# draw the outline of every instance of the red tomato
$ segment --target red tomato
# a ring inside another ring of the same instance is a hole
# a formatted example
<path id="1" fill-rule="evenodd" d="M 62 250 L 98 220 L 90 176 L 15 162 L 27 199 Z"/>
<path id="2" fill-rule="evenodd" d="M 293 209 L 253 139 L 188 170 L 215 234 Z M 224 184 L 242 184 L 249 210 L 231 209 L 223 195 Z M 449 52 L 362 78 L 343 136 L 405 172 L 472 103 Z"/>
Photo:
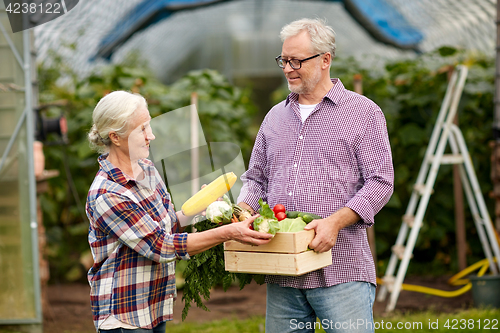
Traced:
<path id="1" fill-rule="evenodd" d="M 285 212 L 279 212 L 275 215 L 278 221 L 280 221 L 286 218 L 287 216 Z"/>
<path id="2" fill-rule="evenodd" d="M 286 209 L 284 205 L 280 204 L 278 204 L 274 206 L 273 211 L 276 214 L 282 212 L 282 213 L 286 213 Z"/>

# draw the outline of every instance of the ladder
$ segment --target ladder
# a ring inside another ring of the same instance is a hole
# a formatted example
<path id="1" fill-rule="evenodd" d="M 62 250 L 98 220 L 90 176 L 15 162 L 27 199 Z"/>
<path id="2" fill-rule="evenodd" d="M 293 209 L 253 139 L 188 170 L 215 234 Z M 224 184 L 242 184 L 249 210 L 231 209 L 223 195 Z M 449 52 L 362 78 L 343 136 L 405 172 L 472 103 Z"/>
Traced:
<path id="1" fill-rule="evenodd" d="M 444 164 L 457 164 L 465 193 L 484 252 L 489 262 L 489 267 L 492 273 L 497 274 L 500 270 L 500 260 L 495 264 L 493 257 L 500 258 L 500 252 L 495 230 L 494 230 L 463 136 L 458 126 L 452 123 L 456 114 L 468 71 L 466 66 L 458 65 L 453 72 L 428 146 L 402 222 L 389 262 L 377 300 L 381 302 L 385 301 L 386 295 L 390 292 L 390 298 L 386 308 L 387 313 L 394 310 L 418 235 L 440 166 Z M 453 154 L 443 154 L 448 142 Z M 397 265 L 400 260 L 399 267 L 395 278 L 394 275 Z"/>

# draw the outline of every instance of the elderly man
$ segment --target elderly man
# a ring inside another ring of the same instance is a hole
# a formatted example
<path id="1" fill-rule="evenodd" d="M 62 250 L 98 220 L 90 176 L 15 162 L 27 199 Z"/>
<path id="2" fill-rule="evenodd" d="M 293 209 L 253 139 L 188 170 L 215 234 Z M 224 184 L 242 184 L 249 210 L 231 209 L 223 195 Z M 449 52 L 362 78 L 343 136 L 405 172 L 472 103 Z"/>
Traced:
<path id="1" fill-rule="evenodd" d="M 369 99 L 345 89 L 340 79 L 330 79 L 330 66 L 335 54 L 335 32 L 320 20 L 302 19 L 286 25 L 281 32 L 282 52 L 276 59 L 278 66 L 282 68 L 291 92 L 286 99 L 272 108 L 265 117 L 258 133 L 248 169 L 242 177 L 244 184 L 238 200 L 242 206 L 256 210 L 261 197 L 272 207 L 276 204 L 284 204 L 287 210 L 310 212 L 324 217 L 308 224 L 306 228 L 315 230 L 316 235 L 308 247 L 317 252 L 332 251 L 332 265 L 298 277 L 267 276 L 267 299 L 266 332 L 314 332 L 316 317 L 327 332 L 373 332 L 373 306 L 376 282 L 375 267 L 367 240 L 366 229 L 374 224 L 374 217 L 388 201 L 393 191 L 393 173 L 392 158 L 384 115 L 379 107 Z"/>

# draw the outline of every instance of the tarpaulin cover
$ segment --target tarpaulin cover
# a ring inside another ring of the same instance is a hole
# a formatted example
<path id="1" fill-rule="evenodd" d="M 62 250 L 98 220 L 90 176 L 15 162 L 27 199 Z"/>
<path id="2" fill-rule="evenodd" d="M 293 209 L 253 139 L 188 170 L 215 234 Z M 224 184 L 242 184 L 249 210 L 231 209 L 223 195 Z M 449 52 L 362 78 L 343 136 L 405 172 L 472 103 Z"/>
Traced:
<path id="1" fill-rule="evenodd" d="M 383 0 L 343 0 L 346 8 L 351 15 L 377 40 L 404 49 L 416 49 L 418 43 L 423 39 L 423 35 L 416 28 L 409 24 L 401 13 L 394 7 Z M 96 57 L 110 59 L 113 53 L 135 33 L 168 17 L 177 11 L 209 5 L 229 0 L 146 0 L 134 7 L 101 42 Z M 331 2 L 340 0 L 325 0 Z"/>

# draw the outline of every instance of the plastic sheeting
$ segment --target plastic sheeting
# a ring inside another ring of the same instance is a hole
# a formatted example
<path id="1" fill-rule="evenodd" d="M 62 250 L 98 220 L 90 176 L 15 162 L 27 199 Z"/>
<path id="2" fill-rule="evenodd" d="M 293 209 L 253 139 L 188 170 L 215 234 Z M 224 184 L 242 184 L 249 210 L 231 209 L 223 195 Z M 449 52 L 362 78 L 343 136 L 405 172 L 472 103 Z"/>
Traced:
<path id="1" fill-rule="evenodd" d="M 343 0 L 343 1 L 348 12 L 377 40 L 404 49 L 413 49 L 418 51 L 418 44 L 423 40 L 423 36 L 420 30 L 411 25 L 399 11 L 396 7 L 389 4 L 384 0 Z"/>
<path id="2" fill-rule="evenodd" d="M 343 0 L 346 9 L 353 18 L 377 40 L 403 49 L 417 49 L 417 45 L 424 38 L 419 30 L 409 24 L 397 9 L 383 0 Z M 146 0 L 134 7 L 102 41 L 96 55 L 109 59 L 114 52 L 135 33 L 157 23 L 162 20 L 166 19 L 176 11 L 201 7 L 219 2 L 214 0 Z M 325 0 L 331 2 L 340 0 Z"/>
<path id="3" fill-rule="evenodd" d="M 337 57 L 355 57 L 366 63 L 415 56 L 414 52 L 401 50 L 393 46 L 377 42 L 346 10 L 342 2 L 320 1 L 273 0 L 239 0 L 223 2 L 202 8 L 175 12 L 166 20 L 162 20 L 135 34 L 122 45 L 111 57 L 111 62 L 122 62 L 130 52 L 135 52 L 148 61 L 149 65 L 163 82 L 171 82 L 191 69 L 208 68 L 217 69 L 230 78 L 260 76 L 282 76 L 281 72 L 273 59 L 281 50 L 281 42 L 278 36 L 282 26 L 294 20 L 306 17 L 318 17 L 326 19 L 337 33 Z M 384 0 L 396 8 L 409 24 L 419 29 L 423 37 L 418 46 L 423 53 L 447 45 L 494 55 L 496 7 L 496 0 Z M 36 42 L 39 62 L 50 59 L 48 50 L 55 50 L 69 62 L 79 74 L 84 75 L 106 63 L 101 58 L 91 63 L 90 58 L 96 54 L 102 41 L 133 8 L 140 4 L 143 0 L 83 0 L 70 12 L 62 17 L 35 28 Z M 62 46 L 73 43 L 74 50 Z"/>
<path id="4" fill-rule="evenodd" d="M 153 1 L 149 0 L 145 0 L 134 7 L 127 13 L 101 42 L 96 57 L 102 57 L 109 60 L 114 52 L 134 34 L 162 20 L 167 18 L 177 11 L 203 7 L 209 5 L 228 0 L 159 0 Z"/>

